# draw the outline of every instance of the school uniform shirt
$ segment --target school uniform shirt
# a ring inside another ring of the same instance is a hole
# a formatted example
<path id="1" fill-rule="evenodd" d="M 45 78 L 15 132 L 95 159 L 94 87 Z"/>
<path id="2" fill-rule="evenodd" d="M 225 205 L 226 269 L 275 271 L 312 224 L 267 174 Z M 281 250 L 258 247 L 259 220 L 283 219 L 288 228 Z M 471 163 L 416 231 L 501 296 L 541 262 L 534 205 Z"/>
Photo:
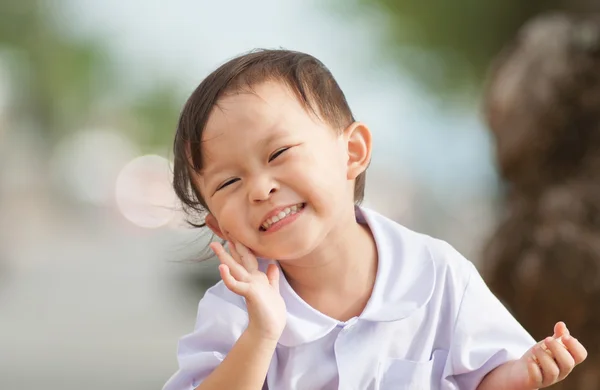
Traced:
<path id="1" fill-rule="evenodd" d="M 447 243 L 412 231 L 369 209 L 357 207 L 357 221 L 368 224 L 375 239 L 378 252 L 378 267 L 372 295 L 361 315 L 343 323 L 316 311 L 299 297 L 281 274 L 280 291 L 287 308 L 287 323 L 274 353 L 266 378 L 265 387 L 272 390 L 355 389 L 365 390 L 420 389 L 475 389 L 484 376 L 496 367 L 507 361 L 519 358 L 536 343 L 489 290 L 474 266 Z M 220 282 L 207 291 L 200 302 L 194 331 L 180 340 L 178 348 L 179 369 L 162 390 L 191 390 L 196 388 L 221 362 L 247 327 L 248 317 L 244 299 L 230 291 Z M 260 260 L 263 270 L 269 262 Z"/>

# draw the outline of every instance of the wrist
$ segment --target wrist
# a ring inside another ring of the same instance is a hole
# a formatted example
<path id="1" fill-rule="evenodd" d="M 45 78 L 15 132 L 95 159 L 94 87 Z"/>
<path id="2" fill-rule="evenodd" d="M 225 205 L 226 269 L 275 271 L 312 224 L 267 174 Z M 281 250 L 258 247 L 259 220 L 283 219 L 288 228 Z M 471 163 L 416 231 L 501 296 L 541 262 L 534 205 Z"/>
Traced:
<path id="1" fill-rule="evenodd" d="M 261 347 L 274 349 L 277 344 L 282 332 L 272 331 L 266 331 L 262 329 L 258 329 L 251 324 L 250 323 L 244 333 L 251 341 L 251 342 L 261 346 Z"/>
<path id="2" fill-rule="evenodd" d="M 497 367 L 487 374 L 477 388 L 477 390 L 536 390 L 534 388 L 527 386 L 528 379 L 526 371 L 523 374 L 523 368 L 521 360 L 517 359 L 506 362 Z"/>

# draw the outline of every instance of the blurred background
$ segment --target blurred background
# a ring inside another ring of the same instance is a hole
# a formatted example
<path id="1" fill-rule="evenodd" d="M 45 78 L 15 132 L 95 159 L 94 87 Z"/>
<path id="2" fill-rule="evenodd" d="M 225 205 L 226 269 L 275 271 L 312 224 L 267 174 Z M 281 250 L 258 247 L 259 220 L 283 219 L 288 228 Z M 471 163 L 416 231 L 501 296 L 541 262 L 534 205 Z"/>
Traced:
<path id="1" fill-rule="evenodd" d="M 432 2 L 393 0 L 318 1 L 314 0 L 277 0 L 170 1 L 0 0 L 0 389 L 159 389 L 176 369 L 176 345 L 178 338 L 192 330 L 197 306 L 205 288 L 217 280 L 215 263 L 190 261 L 205 248 L 206 237 L 185 226 L 171 189 L 171 145 L 179 110 L 201 79 L 226 59 L 256 47 L 281 47 L 312 53 L 332 69 L 358 119 L 367 123 L 374 132 L 374 154 L 368 177 L 366 204 L 413 229 L 445 239 L 480 267 L 482 248 L 497 224 L 503 187 L 497 177 L 491 136 L 481 116 L 481 91 L 490 61 L 528 18 L 548 9 L 584 9 L 597 7 L 597 0 L 557 0 L 535 1 L 507 0 Z"/>

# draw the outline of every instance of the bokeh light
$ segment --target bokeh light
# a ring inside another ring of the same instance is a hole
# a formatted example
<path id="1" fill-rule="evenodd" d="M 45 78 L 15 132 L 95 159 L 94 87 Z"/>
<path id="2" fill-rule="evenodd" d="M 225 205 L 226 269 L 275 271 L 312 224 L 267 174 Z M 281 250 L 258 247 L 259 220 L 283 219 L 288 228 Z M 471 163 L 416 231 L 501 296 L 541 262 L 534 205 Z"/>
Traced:
<path id="1" fill-rule="evenodd" d="M 166 158 L 156 155 L 146 155 L 136 158 L 125 165 L 119 174 L 116 183 L 116 201 L 119 209 L 123 216 L 137 226 L 148 228 L 157 228 L 168 224 L 177 213 L 176 208 L 176 197 L 171 185 L 172 181 L 172 172 L 171 165 Z"/>

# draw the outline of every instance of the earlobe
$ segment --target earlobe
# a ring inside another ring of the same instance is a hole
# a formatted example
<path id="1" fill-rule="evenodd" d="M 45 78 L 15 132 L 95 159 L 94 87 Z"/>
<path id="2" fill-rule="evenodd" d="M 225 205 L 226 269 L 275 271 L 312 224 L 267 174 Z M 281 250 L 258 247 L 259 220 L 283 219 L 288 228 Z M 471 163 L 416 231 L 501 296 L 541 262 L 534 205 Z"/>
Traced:
<path id="1" fill-rule="evenodd" d="M 207 214 L 205 218 L 205 222 L 207 227 L 223 240 L 227 239 L 224 234 L 220 227 L 218 222 L 215 217 L 211 214 Z"/>
<path id="2" fill-rule="evenodd" d="M 344 131 L 347 142 L 348 166 L 347 176 L 348 180 L 353 180 L 366 170 L 371 160 L 372 142 L 372 137 L 369 128 L 364 124 L 360 122 L 354 122 L 347 128 Z"/>

